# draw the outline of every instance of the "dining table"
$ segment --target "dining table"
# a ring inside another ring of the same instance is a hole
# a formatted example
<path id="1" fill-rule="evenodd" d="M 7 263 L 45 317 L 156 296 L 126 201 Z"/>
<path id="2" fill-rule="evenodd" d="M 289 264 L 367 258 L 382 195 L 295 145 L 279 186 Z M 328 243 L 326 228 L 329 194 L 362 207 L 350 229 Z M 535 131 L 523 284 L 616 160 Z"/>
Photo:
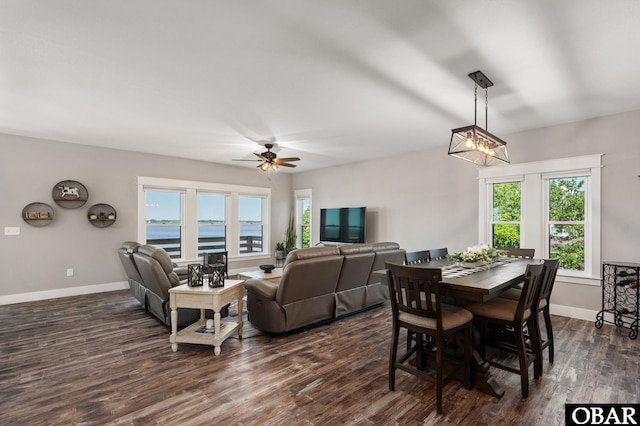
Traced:
<path id="1" fill-rule="evenodd" d="M 485 302 L 498 296 L 506 290 L 515 286 L 524 281 L 527 265 L 543 263 L 543 260 L 537 259 L 509 258 L 498 258 L 492 262 L 484 264 L 460 264 L 446 259 L 434 260 L 410 266 L 421 268 L 436 268 L 441 269 L 441 296 L 458 301 L 463 307 L 465 303 Z M 473 383 L 476 388 L 485 393 L 501 399 L 504 394 L 504 390 L 491 374 L 490 366 L 482 357 L 477 348 L 480 341 L 480 333 L 475 329 L 472 360 Z M 377 275 L 384 275 L 386 280 L 386 270 L 373 272 Z"/>

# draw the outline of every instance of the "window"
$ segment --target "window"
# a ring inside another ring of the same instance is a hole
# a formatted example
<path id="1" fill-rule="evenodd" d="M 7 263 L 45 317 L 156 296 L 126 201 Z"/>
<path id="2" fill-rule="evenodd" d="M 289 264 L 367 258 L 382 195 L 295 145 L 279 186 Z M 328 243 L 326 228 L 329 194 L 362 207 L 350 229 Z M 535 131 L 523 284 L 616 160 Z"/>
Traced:
<path id="1" fill-rule="evenodd" d="M 488 243 L 499 246 L 535 248 L 537 258 L 560 258 L 559 274 L 565 282 L 572 282 L 599 285 L 600 265 L 600 209 L 601 155 L 586 156 L 479 169 L 479 243 Z"/>
<path id="2" fill-rule="evenodd" d="M 138 239 L 165 248 L 173 258 L 181 260 L 194 260 L 208 252 L 227 251 L 230 259 L 241 257 L 246 259 L 252 256 L 269 257 L 269 218 L 271 189 L 267 188 L 145 177 L 138 177 Z"/>
<path id="3" fill-rule="evenodd" d="M 226 196 L 217 194 L 205 193 L 197 193 L 198 234 L 198 248 L 197 253 L 199 257 L 206 252 L 221 252 L 226 251 Z"/>
<path id="4" fill-rule="evenodd" d="M 494 183 L 492 194 L 492 208 L 491 239 L 493 247 L 501 247 L 520 248 L 520 242 L 521 195 L 521 186 L 520 182 L 506 182 L 502 183 Z"/>
<path id="5" fill-rule="evenodd" d="M 311 189 L 305 189 L 303 190 L 296 190 L 294 195 L 296 200 L 296 222 L 298 231 L 297 234 L 297 247 L 306 248 L 311 246 Z"/>
<path id="6" fill-rule="evenodd" d="M 240 226 L 239 243 L 241 253 L 262 252 L 263 231 L 262 220 L 262 198 L 256 197 L 241 196 L 239 199 L 239 222 Z"/>
<path id="7" fill-rule="evenodd" d="M 564 269 L 583 271 L 585 266 L 585 188 L 587 180 L 587 176 L 578 176 L 574 177 L 546 179 L 547 201 L 547 222 L 545 227 L 549 258 L 559 258 L 559 268 Z"/>
<path id="8" fill-rule="evenodd" d="M 144 241 L 148 244 L 155 245 L 164 249 L 173 258 L 180 258 L 182 254 L 182 192 L 165 191 L 155 190 L 146 190 L 145 195 L 145 237 Z"/>

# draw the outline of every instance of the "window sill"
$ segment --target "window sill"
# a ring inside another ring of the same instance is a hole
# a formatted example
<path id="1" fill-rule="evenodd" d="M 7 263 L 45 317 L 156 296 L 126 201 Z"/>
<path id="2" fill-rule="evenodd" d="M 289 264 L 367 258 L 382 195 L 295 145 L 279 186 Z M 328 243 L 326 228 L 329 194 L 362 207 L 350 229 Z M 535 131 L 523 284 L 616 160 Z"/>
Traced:
<path id="1" fill-rule="evenodd" d="M 568 275 L 560 273 L 559 271 L 556 278 L 556 282 L 557 281 L 574 284 L 588 285 L 593 286 L 600 286 L 601 282 L 601 277 L 583 276 Z"/>

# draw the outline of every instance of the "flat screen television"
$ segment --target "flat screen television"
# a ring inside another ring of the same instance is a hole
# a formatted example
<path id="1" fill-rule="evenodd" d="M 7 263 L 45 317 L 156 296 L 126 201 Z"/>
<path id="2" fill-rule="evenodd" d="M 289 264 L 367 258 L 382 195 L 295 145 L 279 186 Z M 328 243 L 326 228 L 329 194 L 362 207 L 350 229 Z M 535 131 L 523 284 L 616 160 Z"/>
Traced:
<path id="1" fill-rule="evenodd" d="M 325 242 L 354 243 L 362 243 L 366 242 L 366 207 L 356 207 L 354 208 L 326 208 L 320 210 L 320 241 Z"/>

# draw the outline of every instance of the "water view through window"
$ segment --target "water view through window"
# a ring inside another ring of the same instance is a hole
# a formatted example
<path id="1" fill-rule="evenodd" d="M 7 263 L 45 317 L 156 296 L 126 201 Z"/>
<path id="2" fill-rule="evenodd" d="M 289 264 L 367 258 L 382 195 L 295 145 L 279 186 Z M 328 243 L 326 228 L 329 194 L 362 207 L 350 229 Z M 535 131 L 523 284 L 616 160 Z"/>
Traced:
<path id="1" fill-rule="evenodd" d="M 172 258 L 181 258 L 183 250 L 181 246 L 183 224 L 181 214 L 182 193 L 178 192 L 146 190 L 145 195 L 145 216 L 147 244 L 155 245 L 166 250 Z M 197 197 L 198 209 L 198 255 L 207 252 L 227 251 L 227 225 L 226 220 L 227 196 L 216 194 L 199 193 Z M 262 197 L 240 197 L 240 225 L 239 229 L 240 247 L 240 253 L 255 252 L 262 252 L 263 227 L 262 222 Z"/>

